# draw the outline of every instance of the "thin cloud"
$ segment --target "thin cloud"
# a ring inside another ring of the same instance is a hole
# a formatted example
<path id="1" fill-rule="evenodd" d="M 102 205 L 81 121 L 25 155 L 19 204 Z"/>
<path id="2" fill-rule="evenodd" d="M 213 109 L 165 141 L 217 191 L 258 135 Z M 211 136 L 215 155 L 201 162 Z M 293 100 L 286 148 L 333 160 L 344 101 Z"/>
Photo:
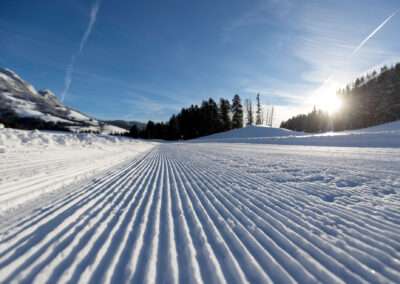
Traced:
<path id="1" fill-rule="evenodd" d="M 291 5 L 290 0 L 260 0 L 255 6 L 239 15 L 235 20 L 227 24 L 222 30 L 222 41 L 225 42 L 229 41 L 231 38 L 233 33 L 239 29 L 250 26 L 271 21 L 271 16 L 268 14 L 274 14 L 278 16 L 278 17 L 283 15 L 290 9 Z"/>
<path id="2" fill-rule="evenodd" d="M 61 97 L 61 102 L 63 102 L 66 96 L 71 83 L 72 79 L 73 66 L 77 58 L 82 52 L 88 38 L 91 32 L 93 26 L 96 20 L 98 11 L 100 6 L 100 0 L 96 0 L 93 4 L 91 8 L 90 15 L 90 20 L 87 28 L 82 38 L 80 43 L 78 52 L 74 55 L 71 58 L 71 60 L 67 68 L 66 77 L 65 76 L 64 90 Z"/>
<path id="3" fill-rule="evenodd" d="M 397 10 L 393 13 L 383 22 L 370 34 L 361 42 L 359 46 L 357 46 L 349 56 L 350 58 L 354 56 L 364 44 L 378 32 L 391 18 L 397 14 L 398 10 Z"/>

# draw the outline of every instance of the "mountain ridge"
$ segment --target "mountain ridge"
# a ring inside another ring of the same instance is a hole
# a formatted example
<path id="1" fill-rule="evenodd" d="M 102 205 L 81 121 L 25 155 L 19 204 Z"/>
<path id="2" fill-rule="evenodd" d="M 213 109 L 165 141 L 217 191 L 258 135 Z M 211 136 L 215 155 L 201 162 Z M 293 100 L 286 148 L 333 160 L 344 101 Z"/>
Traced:
<path id="1" fill-rule="evenodd" d="M 32 128 L 66 130 L 76 132 L 94 132 L 107 134 L 116 133 L 126 133 L 128 129 L 116 126 L 101 120 L 96 119 L 77 110 L 66 106 L 61 103 L 54 93 L 48 89 L 44 89 L 37 91 L 30 83 L 25 81 L 10 69 L 4 68 L 0 68 L 0 118 L 17 126 L 20 125 L 24 127 Z"/>

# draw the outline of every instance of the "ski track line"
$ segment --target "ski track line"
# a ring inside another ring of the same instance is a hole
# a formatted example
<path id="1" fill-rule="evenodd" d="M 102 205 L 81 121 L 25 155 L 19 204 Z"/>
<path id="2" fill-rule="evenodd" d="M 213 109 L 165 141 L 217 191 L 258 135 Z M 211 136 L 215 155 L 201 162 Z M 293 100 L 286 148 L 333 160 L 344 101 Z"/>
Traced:
<path id="1" fill-rule="evenodd" d="M 183 180 L 180 174 L 176 169 L 174 164 L 171 160 L 170 164 L 177 186 L 177 195 L 182 205 L 183 215 L 186 219 L 187 225 L 190 231 L 192 241 L 196 251 L 197 262 L 199 265 L 201 277 L 205 283 L 226 283 L 227 280 L 223 274 L 221 266 L 217 258 L 218 251 L 214 252 L 208 239 L 209 237 L 206 233 L 205 224 L 200 221 L 196 211 L 192 202 L 188 197 L 185 186 L 189 185 L 183 182 Z"/>
<path id="2" fill-rule="evenodd" d="M 112 157 L 106 158 L 89 151 L 85 156 L 86 161 L 71 151 L 69 158 L 59 158 L 56 151 L 36 151 L 29 159 L 29 166 L 17 156 L 11 160 L 10 167 L 2 166 L 8 182 L 0 182 L 0 187 L 4 189 L 0 198 L 4 204 L 23 195 L 50 191 L 62 184 L 66 185 L 66 194 L 51 195 L 49 200 L 41 199 L 38 205 L 30 204 L 25 213 L 23 205 L 12 210 L 13 215 L 0 215 L 0 267 L 0 283 L 271 283 L 397 283 L 400 278 L 400 212 L 398 192 L 391 184 L 399 181 L 396 170 L 391 169 L 390 158 L 383 150 L 377 154 L 383 160 L 364 164 L 358 153 L 348 149 L 331 149 L 325 161 L 315 154 L 300 153 L 293 156 L 280 155 L 286 147 L 256 147 L 247 149 L 242 145 L 211 145 L 206 144 L 164 143 L 131 157 L 120 152 L 108 152 Z M 348 173 L 357 175 L 358 181 L 346 188 L 336 187 L 320 178 L 325 170 L 330 181 L 337 176 L 339 182 Z M 303 178 L 294 175 L 293 182 L 276 176 L 285 171 L 299 171 Z M 75 175 L 91 175 L 101 169 L 102 173 L 89 180 L 76 181 Z M 32 165 L 41 154 L 49 159 L 38 164 L 38 172 Z M 313 163 L 311 168 L 301 169 L 296 168 L 311 158 Z M 21 178 L 26 173 L 33 174 L 32 178 Z"/>
<path id="3" fill-rule="evenodd" d="M 170 159 L 167 158 L 168 174 L 170 176 L 171 186 L 171 204 L 173 204 L 172 211 L 172 215 L 176 221 L 174 231 L 176 237 L 175 242 L 177 253 L 178 268 L 180 266 L 178 278 L 181 283 L 203 283 L 200 270 L 200 266 L 198 260 L 200 260 L 200 254 L 196 255 L 196 249 L 194 243 L 197 240 L 193 240 L 191 234 L 188 223 L 189 222 L 184 211 L 182 201 L 179 195 L 179 189 L 178 182 L 172 167 Z M 213 258 L 211 262 L 215 261 Z"/>

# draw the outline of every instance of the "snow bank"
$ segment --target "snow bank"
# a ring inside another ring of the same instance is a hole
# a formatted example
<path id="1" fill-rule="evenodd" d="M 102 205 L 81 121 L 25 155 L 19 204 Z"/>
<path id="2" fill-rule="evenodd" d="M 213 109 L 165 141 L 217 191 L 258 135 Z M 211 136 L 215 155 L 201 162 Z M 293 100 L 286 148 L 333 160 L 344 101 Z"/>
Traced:
<path id="1" fill-rule="evenodd" d="M 23 147 L 36 146 L 42 148 L 65 146 L 88 147 L 88 146 L 93 147 L 117 146 L 125 146 L 140 143 L 128 137 L 113 136 L 77 133 L 67 133 L 63 132 L 41 131 L 36 130 L 26 131 L 8 128 L 4 128 L 0 127 L 0 138 L 3 142 L 6 149 L 22 148 Z M 144 143 L 146 142 L 139 142 Z"/>
<path id="2" fill-rule="evenodd" d="M 0 125 L 0 212 L 14 207 L 22 203 L 37 199 L 43 195 L 66 187 L 73 183 L 100 173 L 127 162 L 141 153 L 149 150 L 157 144 L 129 138 L 103 135 L 68 133 L 44 131 L 27 131 L 5 128 Z"/>

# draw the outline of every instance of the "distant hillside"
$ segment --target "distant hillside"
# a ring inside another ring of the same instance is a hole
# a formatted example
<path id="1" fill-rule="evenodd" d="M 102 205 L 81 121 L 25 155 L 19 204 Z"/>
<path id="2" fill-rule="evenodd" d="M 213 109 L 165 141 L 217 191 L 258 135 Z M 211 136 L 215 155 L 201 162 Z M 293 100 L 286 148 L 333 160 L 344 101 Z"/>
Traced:
<path id="1" fill-rule="evenodd" d="M 146 123 L 139 122 L 135 121 L 115 120 L 104 120 L 105 123 L 112 125 L 128 130 L 130 130 L 133 125 L 136 125 L 138 128 L 138 130 L 141 130 L 145 128 L 146 127 Z"/>
<path id="2" fill-rule="evenodd" d="M 38 91 L 30 84 L 22 79 L 12 71 L 4 68 L 0 69 L 0 122 L 9 127 L 28 129 L 39 129 L 64 130 L 78 132 L 118 133 L 125 133 L 127 129 L 111 125 L 84 114 L 78 111 L 63 105 L 51 91 L 46 89 Z"/>

